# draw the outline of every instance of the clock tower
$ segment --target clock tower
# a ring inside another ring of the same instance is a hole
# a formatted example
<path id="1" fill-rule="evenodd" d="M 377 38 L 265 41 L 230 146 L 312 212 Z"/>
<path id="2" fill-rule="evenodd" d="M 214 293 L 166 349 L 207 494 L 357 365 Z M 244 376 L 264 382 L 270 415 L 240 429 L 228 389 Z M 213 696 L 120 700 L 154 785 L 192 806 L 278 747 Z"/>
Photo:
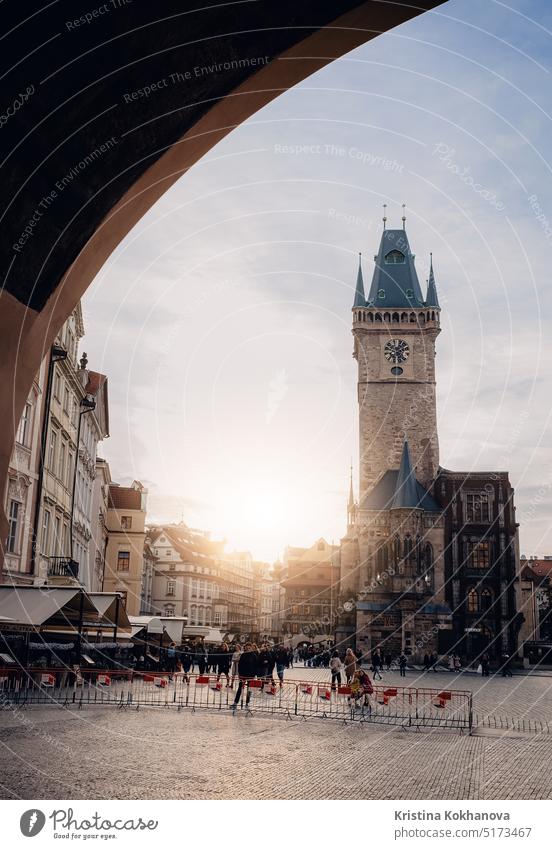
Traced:
<path id="1" fill-rule="evenodd" d="M 354 356 L 358 364 L 358 388 L 360 455 L 360 502 L 387 470 L 399 468 L 404 441 L 408 441 L 413 469 L 417 479 L 428 488 L 437 476 L 439 458 L 436 413 L 435 368 L 435 343 L 440 330 L 440 312 L 432 264 L 425 299 L 422 294 L 404 223 L 402 229 L 385 229 L 385 220 L 369 293 L 366 298 L 360 258 L 353 311 Z"/>

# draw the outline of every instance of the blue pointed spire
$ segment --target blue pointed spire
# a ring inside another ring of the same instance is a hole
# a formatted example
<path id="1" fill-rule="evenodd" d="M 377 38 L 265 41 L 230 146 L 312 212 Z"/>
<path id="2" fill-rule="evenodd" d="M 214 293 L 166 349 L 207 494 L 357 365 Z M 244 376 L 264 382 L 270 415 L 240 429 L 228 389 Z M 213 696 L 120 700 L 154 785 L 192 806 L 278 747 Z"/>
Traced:
<path id="1" fill-rule="evenodd" d="M 366 305 L 364 287 L 362 271 L 361 259 L 361 255 L 359 252 L 359 263 L 356 286 L 355 297 L 353 307 L 365 307 Z"/>
<path id="2" fill-rule="evenodd" d="M 405 438 L 399 471 L 396 481 L 395 492 L 391 504 L 391 509 L 410 508 L 415 508 L 419 507 L 418 487 L 414 472 L 412 468 L 407 440 Z"/>
<path id="3" fill-rule="evenodd" d="M 375 266 L 368 298 L 368 305 L 385 308 L 397 308 L 424 307 L 423 297 L 415 267 L 414 256 L 410 249 L 406 229 L 384 229 L 382 234 L 378 253 L 375 258 Z"/>
<path id="4" fill-rule="evenodd" d="M 430 269 L 428 283 L 427 293 L 425 305 L 429 307 L 433 307 L 439 309 L 439 304 L 436 287 L 434 276 L 432 261 L 432 254 L 430 254 Z"/>

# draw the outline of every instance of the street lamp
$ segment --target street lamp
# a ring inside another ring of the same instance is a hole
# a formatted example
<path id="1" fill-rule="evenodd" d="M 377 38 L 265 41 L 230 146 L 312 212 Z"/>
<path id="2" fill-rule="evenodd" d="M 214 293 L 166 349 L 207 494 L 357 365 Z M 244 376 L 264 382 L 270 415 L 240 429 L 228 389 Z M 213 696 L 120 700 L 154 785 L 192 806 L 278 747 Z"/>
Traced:
<path id="1" fill-rule="evenodd" d="M 96 402 L 92 399 L 85 397 L 80 400 L 80 408 L 78 420 L 76 443 L 75 461 L 73 473 L 73 480 L 70 519 L 70 558 L 73 562 L 74 544 L 74 535 L 73 531 L 74 525 L 74 516 L 77 472 L 79 456 L 81 426 L 82 422 L 82 418 L 85 414 L 93 411 L 96 407 Z"/>

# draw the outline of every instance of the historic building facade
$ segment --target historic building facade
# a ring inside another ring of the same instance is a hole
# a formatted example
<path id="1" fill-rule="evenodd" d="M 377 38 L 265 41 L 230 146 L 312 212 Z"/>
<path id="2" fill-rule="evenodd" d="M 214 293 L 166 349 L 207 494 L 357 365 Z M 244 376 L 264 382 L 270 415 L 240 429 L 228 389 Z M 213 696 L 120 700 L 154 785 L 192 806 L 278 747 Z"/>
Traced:
<path id="1" fill-rule="evenodd" d="M 365 292 L 360 260 L 353 309 L 354 356 L 358 371 L 359 434 L 359 499 L 355 502 L 351 480 L 347 531 L 336 559 L 340 570 L 339 616 L 335 638 L 369 653 L 377 647 L 395 656 L 403 650 L 418 658 L 434 651 L 443 654 L 454 651 L 470 660 L 485 650 L 495 655 L 515 650 L 521 619 L 516 612 L 515 582 L 520 571 L 513 494 L 506 472 L 450 472 L 440 467 L 436 409 L 435 343 L 440 332 L 440 310 L 432 262 L 426 292 L 422 294 L 403 220 L 403 229 L 383 229 L 369 294 Z"/>

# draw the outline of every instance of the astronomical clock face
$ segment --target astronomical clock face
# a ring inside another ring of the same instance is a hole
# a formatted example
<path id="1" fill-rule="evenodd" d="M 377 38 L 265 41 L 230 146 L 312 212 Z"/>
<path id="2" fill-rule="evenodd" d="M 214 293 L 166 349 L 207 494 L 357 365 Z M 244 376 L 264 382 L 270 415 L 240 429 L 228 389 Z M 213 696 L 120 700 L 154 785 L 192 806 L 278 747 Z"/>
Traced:
<path id="1" fill-rule="evenodd" d="M 386 358 L 390 363 L 395 364 L 404 363 L 407 359 L 410 352 L 408 344 L 404 340 L 398 339 L 394 339 L 387 342 L 384 349 L 384 353 Z"/>

